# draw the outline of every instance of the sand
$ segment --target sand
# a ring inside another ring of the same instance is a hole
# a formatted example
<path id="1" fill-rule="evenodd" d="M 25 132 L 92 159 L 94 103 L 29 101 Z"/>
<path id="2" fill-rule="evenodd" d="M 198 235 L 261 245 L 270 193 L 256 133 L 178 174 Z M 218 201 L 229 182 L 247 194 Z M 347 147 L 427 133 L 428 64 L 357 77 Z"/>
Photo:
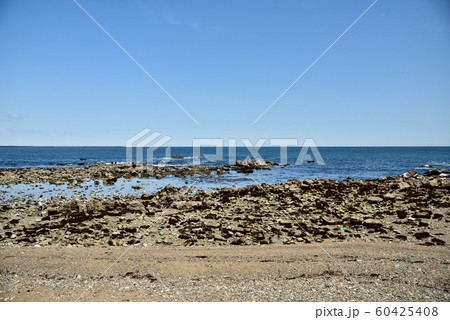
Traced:
<path id="1" fill-rule="evenodd" d="M 0 247 L 0 301 L 449 301 L 450 295 L 449 249 L 445 247 L 427 247 L 413 244 L 350 242 L 337 243 L 245 246 L 239 247 L 95 247 L 81 248 L 59 247 Z"/>

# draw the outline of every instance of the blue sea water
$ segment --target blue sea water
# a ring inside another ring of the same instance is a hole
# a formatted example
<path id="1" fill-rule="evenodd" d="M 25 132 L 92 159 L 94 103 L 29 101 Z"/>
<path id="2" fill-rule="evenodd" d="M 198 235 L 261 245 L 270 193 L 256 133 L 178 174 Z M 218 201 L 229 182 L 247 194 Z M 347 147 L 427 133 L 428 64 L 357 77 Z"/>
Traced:
<path id="1" fill-rule="evenodd" d="M 287 161 L 290 166 L 271 170 L 270 174 L 276 180 L 283 177 L 300 179 L 319 178 L 342 179 L 349 177 L 359 179 L 369 179 L 384 176 L 395 176 L 427 164 L 437 168 L 448 168 L 450 164 L 450 147 L 319 147 L 318 149 L 325 163 L 323 166 L 316 163 L 304 163 L 300 165 L 295 165 L 300 152 L 300 147 L 288 147 Z M 81 162 L 92 163 L 101 161 L 110 162 L 126 162 L 126 148 L 122 147 L 0 147 L 0 168 L 49 167 L 54 167 L 60 164 L 75 166 Z M 215 154 L 216 149 L 212 147 L 205 147 L 201 149 L 201 159 L 194 159 L 192 147 L 171 147 L 171 159 L 166 158 L 165 150 L 161 148 L 155 151 L 153 162 L 168 161 L 165 165 L 174 166 L 183 166 L 192 165 L 194 161 L 200 160 L 201 165 L 221 165 L 229 162 L 229 148 L 225 147 L 223 151 L 223 157 L 209 162 L 204 155 Z M 264 160 L 280 163 L 280 149 L 276 147 L 261 147 L 258 152 Z M 236 147 L 236 160 L 242 160 L 253 157 L 247 147 Z M 310 151 L 311 159 L 316 158 Z M 177 156 L 183 159 L 173 159 Z M 146 161 L 145 154 L 144 150 L 144 161 Z"/>

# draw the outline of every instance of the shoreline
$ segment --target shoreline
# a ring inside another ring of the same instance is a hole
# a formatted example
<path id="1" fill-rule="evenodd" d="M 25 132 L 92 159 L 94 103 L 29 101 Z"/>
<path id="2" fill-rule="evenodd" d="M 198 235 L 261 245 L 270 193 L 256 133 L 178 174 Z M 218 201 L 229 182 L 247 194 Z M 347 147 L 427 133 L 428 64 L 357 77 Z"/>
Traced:
<path id="1" fill-rule="evenodd" d="M 114 195 L 90 199 L 64 197 L 54 198 L 45 203 L 44 217 L 36 217 L 36 202 L 27 199 L 4 202 L 0 208 L 0 301 L 448 301 L 450 297 L 449 268 L 450 180 L 443 170 L 428 168 L 426 175 L 420 175 L 414 170 L 400 176 L 363 180 L 332 180 L 328 179 L 296 180 L 273 184 L 260 184 L 207 191 L 186 186 L 176 188 L 169 185 L 155 192 L 132 195 Z M 51 171 L 43 178 L 68 180 L 77 186 L 79 177 L 95 175 L 115 188 L 115 177 L 142 173 L 131 167 L 124 168 L 98 164 L 87 169 L 60 171 L 54 176 Z M 240 164 L 225 169 L 223 173 L 267 169 L 255 164 Z M 33 181 L 34 169 L 12 173 L 9 179 L 20 178 Z M 204 169 L 196 167 L 177 172 L 181 175 Z"/>
<path id="2" fill-rule="evenodd" d="M 250 173 L 256 170 L 269 170 L 271 167 L 278 166 L 282 167 L 287 165 L 282 165 L 269 161 L 238 161 L 235 163 L 216 166 L 196 165 L 192 165 L 180 167 L 170 166 L 147 166 L 147 163 L 112 163 L 98 162 L 90 164 L 85 163 L 81 163 L 77 166 L 38 167 L 32 168 L 0 169 L 0 185 L 5 185 L 25 183 L 48 183 L 58 185 L 65 183 L 65 182 L 76 185 L 88 180 L 103 180 L 104 184 L 109 185 L 113 184 L 120 178 L 130 179 L 135 178 L 150 178 L 161 179 L 168 176 L 180 177 L 182 178 L 199 174 L 202 175 L 210 175 L 213 173 L 220 175 L 233 171 L 240 173 Z"/>
<path id="3" fill-rule="evenodd" d="M 36 204 L 30 200 L 3 204 L 0 219 L 0 246 L 44 246 L 57 244 L 63 246 L 127 246 L 134 245 L 215 246 L 267 244 L 280 243 L 289 244 L 330 241 L 337 242 L 359 239 L 371 242 L 408 242 L 431 246 L 447 246 L 450 240 L 448 234 L 450 206 L 450 179 L 441 175 L 442 170 L 431 169 L 428 175 L 418 175 L 415 169 L 401 176 L 367 180 L 346 180 L 338 181 L 326 179 L 302 180 L 290 180 L 284 183 L 252 185 L 246 187 L 218 188 L 212 191 L 198 190 L 188 186 L 178 187 L 166 186 L 156 192 L 131 195 L 116 195 L 91 199 L 56 198 L 48 201 L 44 210 L 45 217 L 36 217 Z M 229 170 L 262 169 L 253 163 L 229 168 Z M 114 174 L 108 177 L 98 172 L 106 179 L 114 179 Z M 125 174 L 119 170 L 115 174 Z"/>

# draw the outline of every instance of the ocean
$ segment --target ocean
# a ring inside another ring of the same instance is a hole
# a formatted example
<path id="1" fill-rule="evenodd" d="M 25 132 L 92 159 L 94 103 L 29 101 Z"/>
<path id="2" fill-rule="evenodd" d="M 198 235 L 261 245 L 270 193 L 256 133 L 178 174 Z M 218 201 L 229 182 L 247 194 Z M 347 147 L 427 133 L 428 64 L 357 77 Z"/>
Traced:
<path id="1" fill-rule="evenodd" d="M 160 180 L 152 179 L 119 179 L 114 186 L 99 185 L 95 186 L 92 181 L 81 184 L 80 190 L 86 190 L 84 196 L 89 197 L 113 195 L 116 191 L 122 194 L 135 194 L 136 192 L 132 187 L 138 184 L 143 188 L 139 192 L 154 192 L 168 184 L 174 186 L 195 185 L 196 188 L 208 190 L 221 187 L 241 187 L 254 184 L 266 183 L 271 184 L 283 182 L 293 179 L 306 179 L 323 178 L 342 180 L 349 177 L 353 179 L 374 179 L 384 176 L 395 176 L 416 169 L 420 174 L 429 169 L 419 168 L 426 164 L 436 168 L 450 169 L 450 147 L 319 147 L 318 150 L 325 164 L 311 163 L 296 164 L 301 147 L 289 147 L 287 151 L 288 166 L 280 167 L 273 167 L 269 170 L 256 170 L 252 173 L 246 174 L 232 171 L 228 174 L 184 178 L 166 177 Z M 108 162 L 126 162 L 126 147 L 0 147 L 0 168 L 56 167 L 62 164 L 66 166 L 77 166 L 81 163 L 92 163 L 101 161 Z M 207 155 L 215 154 L 216 150 L 212 147 L 201 148 L 200 157 L 194 157 L 192 147 L 171 147 L 171 158 L 168 158 L 164 149 L 157 149 L 154 154 L 154 163 L 161 165 L 162 160 L 166 166 L 185 166 L 192 165 L 194 160 L 202 164 L 215 166 L 229 163 L 229 148 L 224 148 L 223 157 L 211 160 Z M 5 200 L 21 194 L 35 200 L 42 192 L 48 196 L 74 196 L 74 188 L 67 185 L 55 186 L 44 183 L 32 186 L 20 184 L 11 186 L 0 186 L 0 199 Z M 280 163 L 280 149 L 275 147 L 261 147 L 258 152 L 263 159 Z M 252 159 L 252 153 L 245 147 L 237 147 L 235 159 L 239 160 Z M 311 158 L 315 159 L 314 154 L 309 152 Z"/>
<path id="2" fill-rule="evenodd" d="M 281 171 L 289 171 L 292 176 L 299 179 L 321 178 L 342 179 L 349 177 L 357 179 L 370 179 L 385 176 L 395 176 L 427 164 L 437 168 L 445 168 L 450 166 L 450 147 L 319 147 L 318 149 L 325 163 L 323 166 L 316 163 L 304 163 L 300 165 L 294 165 L 300 153 L 300 147 L 289 147 L 287 151 L 287 163 L 291 165 Z M 76 166 L 80 163 L 109 162 L 126 162 L 126 147 L 0 147 L 0 168 L 51 167 L 62 165 Z M 156 164 L 163 160 L 167 166 L 192 166 L 194 159 L 204 165 L 221 165 L 229 162 L 229 148 L 224 146 L 223 157 L 209 161 L 205 156 L 216 152 L 215 148 L 211 147 L 200 148 L 200 159 L 193 158 L 193 147 L 171 147 L 171 159 L 167 158 L 164 149 L 160 148 L 155 151 L 154 160 Z M 264 160 L 280 163 L 280 149 L 276 147 L 261 147 L 258 152 Z M 236 160 L 244 160 L 248 157 L 253 158 L 249 150 L 245 147 L 236 147 Z M 310 151 L 311 159 L 316 158 Z M 144 152 L 144 161 L 147 160 Z"/>

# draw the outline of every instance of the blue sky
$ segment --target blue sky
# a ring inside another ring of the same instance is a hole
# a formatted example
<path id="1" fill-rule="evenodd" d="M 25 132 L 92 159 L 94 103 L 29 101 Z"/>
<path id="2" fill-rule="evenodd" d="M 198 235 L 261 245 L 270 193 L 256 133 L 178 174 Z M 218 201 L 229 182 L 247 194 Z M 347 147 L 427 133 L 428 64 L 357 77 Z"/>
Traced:
<path id="1" fill-rule="evenodd" d="M 0 0 L 0 145 L 124 145 L 128 138 L 145 127 L 173 137 L 171 145 L 191 145 L 191 138 L 248 138 L 252 141 L 262 138 L 312 138 L 320 146 L 389 145 L 450 145 L 450 2 L 446 0 L 379 0 L 254 126 L 250 125 L 374 0 L 357 0 L 272 1 L 260 0 L 220 1 L 112 1 L 82 0 L 78 1 L 161 85 L 165 87 L 198 122 L 199 126 L 193 121 L 71 0 Z"/>

